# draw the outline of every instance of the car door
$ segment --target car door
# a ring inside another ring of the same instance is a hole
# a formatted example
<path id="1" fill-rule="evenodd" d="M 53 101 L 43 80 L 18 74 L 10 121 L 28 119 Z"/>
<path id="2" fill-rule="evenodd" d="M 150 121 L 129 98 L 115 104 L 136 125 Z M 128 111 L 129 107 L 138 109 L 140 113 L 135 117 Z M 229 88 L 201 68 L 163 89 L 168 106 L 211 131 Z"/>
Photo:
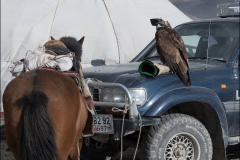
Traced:
<path id="1" fill-rule="evenodd" d="M 240 131 L 239 127 L 240 123 L 239 124 L 240 118 L 239 119 L 240 115 L 240 93 L 239 82 L 240 84 L 239 79 L 239 75 L 240 65 L 239 61 L 240 57 L 239 52 L 236 59 L 236 60 L 234 64 L 233 71 L 234 82 L 235 88 L 234 86 L 235 90 L 235 96 L 234 103 L 235 101 L 234 110 L 234 127 L 233 134 L 237 136 L 238 134 L 239 136 Z"/>
<path id="2" fill-rule="evenodd" d="M 210 31 L 208 34 L 208 49 L 207 56 L 211 59 L 216 59 L 220 61 L 226 61 L 226 69 L 220 74 L 224 77 L 217 82 L 221 83 L 214 82 L 212 89 L 217 93 L 223 104 L 225 109 L 228 123 L 229 136 L 231 137 L 235 136 L 239 134 L 239 108 L 236 106 L 240 103 L 236 96 L 239 90 L 239 66 L 235 64 L 239 61 L 237 56 L 238 50 L 236 50 L 236 45 L 239 44 L 239 26 L 237 23 L 227 22 L 217 22 L 215 23 L 211 23 L 210 27 Z M 220 88 L 214 87 L 218 85 L 222 86 Z"/>

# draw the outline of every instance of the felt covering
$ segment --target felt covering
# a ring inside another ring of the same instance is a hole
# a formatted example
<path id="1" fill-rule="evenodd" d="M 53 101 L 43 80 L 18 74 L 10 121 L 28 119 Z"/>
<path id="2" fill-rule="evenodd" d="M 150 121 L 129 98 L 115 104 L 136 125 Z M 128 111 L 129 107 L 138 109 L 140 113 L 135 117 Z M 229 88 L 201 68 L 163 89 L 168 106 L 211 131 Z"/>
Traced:
<path id="1" fill-rule="evenodd" d="M 160 65 L 162 64 L 153 63 L 153 62 L 148 60 L 144 60 L 139 66 L 138 71 L 141 75 L 143 75 L 151 77 L 155 77 L 159 75 L 170 71 L 169 67 L 168 66 Z"/>

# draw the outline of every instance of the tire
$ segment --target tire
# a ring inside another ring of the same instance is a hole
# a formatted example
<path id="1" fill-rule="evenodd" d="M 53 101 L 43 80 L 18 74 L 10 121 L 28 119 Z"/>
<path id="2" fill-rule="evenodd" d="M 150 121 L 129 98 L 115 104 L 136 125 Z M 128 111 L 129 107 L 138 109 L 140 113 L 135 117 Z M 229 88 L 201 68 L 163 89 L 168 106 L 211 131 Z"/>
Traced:
<path id="1" fill-rule="evenodd" d="M 108 143 L 103 144 L 102 148 L 98 149 L 95 146 L 96 141 L 90 138 L 91 140 L 91 142 L 88 147 L 86 145 L 83 141 L 83 143 L 80 155 L 80 159 L 83 160 L 105 160 L 106 158 L 106 156 L 111 157 L 113 157 L 117 155 L 120 151 L 120 149 L 115 148 L 110 142 Z"/>
<path id="2" fill-rule="evenodd" d="M 141 160 L 201 160 L 212 160 L 212 144 L 210 136 L 204 125 L 194 118 L 187 115 L 181 114 L 170 114 L 163 117 L 158 125 L 151 126 L 149 130 L 145 135 L 141 143 L 141 148 L 140 152 L 141 156 Z"/>

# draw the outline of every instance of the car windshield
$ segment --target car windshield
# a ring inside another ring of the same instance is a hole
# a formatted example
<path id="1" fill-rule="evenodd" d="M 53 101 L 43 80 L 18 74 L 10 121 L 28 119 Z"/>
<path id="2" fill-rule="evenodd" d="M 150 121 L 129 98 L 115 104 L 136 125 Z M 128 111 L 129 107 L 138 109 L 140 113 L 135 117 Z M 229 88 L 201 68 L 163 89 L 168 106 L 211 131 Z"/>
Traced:
<path id="1" fill-rule="evenodd" d="M 228 61 L 235 48 L 237 43 L 239 43 L 239 29 L 237 24 L 235 23 L 204 23 L 200 24 L 189 24 L 177 26 L 175 29 L 181 36 L 183 40 L 190 59 L 206 59 L 207 57 L 210 59 L 225 61 Z M 146 59 L 149 59 L 154 58 L 158 55 L 155 46 L 147 56 Z"/>

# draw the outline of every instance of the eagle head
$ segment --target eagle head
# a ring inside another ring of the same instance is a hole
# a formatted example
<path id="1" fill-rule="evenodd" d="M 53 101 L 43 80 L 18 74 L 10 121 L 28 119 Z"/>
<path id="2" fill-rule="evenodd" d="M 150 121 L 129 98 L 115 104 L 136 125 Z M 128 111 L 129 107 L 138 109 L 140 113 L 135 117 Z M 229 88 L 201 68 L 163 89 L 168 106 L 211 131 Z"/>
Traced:
<path id="1" fill-rule="evenodd" d="M 166 26 L 172 28 L 169 22 L 167 21 L 165 21 L 161 18 L 153 18 L 155 19 L 150 19 L 151 24 L 154 26 L 156 26 L 156 28 L 158 28 Z"/>

